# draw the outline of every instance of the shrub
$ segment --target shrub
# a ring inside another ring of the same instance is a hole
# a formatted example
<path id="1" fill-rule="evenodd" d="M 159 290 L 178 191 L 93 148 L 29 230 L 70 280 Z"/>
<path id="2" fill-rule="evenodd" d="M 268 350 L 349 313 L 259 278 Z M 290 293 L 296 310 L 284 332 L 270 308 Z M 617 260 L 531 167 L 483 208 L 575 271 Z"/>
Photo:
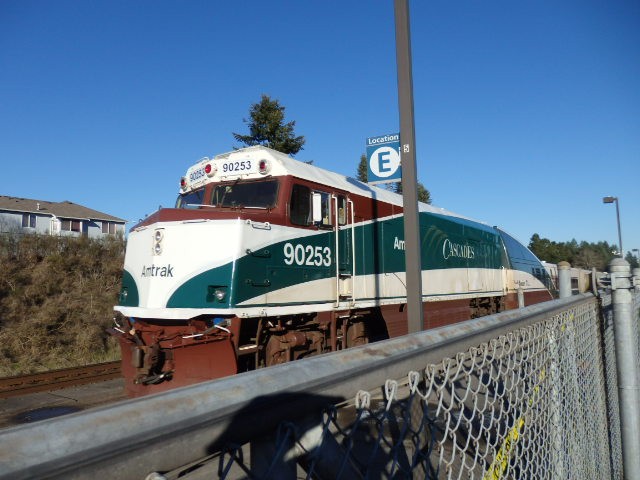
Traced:
<path id="1" fill-rule="evenodd" d="M 117 301 L 124 256 L 124 239 L 111 237 L 98 240 L 86 238 L 7 234 L 0 236 L 0 377 L 119 359 L 118 345 L 104 330 L 112 324 L 114 306 Z"/>

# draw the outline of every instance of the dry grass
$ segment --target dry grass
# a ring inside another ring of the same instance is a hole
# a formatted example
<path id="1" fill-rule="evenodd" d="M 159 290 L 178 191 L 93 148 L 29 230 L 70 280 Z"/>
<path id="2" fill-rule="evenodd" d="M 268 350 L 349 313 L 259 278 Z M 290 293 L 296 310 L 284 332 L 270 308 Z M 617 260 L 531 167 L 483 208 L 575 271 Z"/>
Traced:
<path id="1" fill-rule="evenodd" d="M 83 238 L 57 237 L 34 235 L 0 235 L 0 377 L 119 359 L 118 345 L 104 330 L 112 324 L 113 307 L 116 303 L 120 284 L 124 253 L 124 240 L 117 238 L 94 240 Z"/>

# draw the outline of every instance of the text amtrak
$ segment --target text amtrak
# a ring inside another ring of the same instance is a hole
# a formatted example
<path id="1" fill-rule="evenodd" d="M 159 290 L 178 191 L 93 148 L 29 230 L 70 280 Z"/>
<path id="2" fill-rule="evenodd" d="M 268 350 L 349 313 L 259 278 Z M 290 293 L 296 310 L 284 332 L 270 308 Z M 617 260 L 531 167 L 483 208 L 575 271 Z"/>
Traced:
<path id="1" fill-rule="evenodd" d="M 158 266 L 154 265 L 148 266 L 143 266 L 141 276 L 144 277 L 173 277 L 173 265 L 169 264 L 165 266 Z"/>

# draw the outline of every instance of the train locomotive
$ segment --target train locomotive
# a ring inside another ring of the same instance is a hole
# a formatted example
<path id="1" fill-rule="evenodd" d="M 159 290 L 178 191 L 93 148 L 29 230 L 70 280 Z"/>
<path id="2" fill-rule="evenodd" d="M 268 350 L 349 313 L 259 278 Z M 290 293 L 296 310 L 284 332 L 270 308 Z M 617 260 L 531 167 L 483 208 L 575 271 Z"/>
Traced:
<path id="1" fill-rule="evenodd" d="M 314 166 L 265 147 L 254 146 L 200 160 L 182 178 L 175 208 L 162 208 L 140 222 L 129 233 L 115 326 L 110 332 L 119 339 L 127 394 L 133 397 L 407 334 L 405 261 L 402 196 Z M 419 204 L 422 261 L 424 328 L 432 328 L 518 307 L 518 289 L 527 305 L 551 299 L 548 274 L 539 260 L 523 245 L 500 229 L 427 204 Z"/>

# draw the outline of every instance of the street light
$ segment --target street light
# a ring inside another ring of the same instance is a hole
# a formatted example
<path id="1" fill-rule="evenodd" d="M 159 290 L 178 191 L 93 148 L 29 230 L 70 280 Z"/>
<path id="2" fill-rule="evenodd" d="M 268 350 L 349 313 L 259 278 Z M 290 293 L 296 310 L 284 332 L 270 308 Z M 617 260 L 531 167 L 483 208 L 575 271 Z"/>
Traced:
<path id="1" fill-rule="evenodd" d="M 640 250 L 638 249 L 631 249 L 633 250 L 631 251 L 636 253 L 636 258 L 638 262 L 638 263 L 640 267 Z"/>
<path id="2" fill-rule="evenodd" d="M 620 221 L 619 208 L 619 198 L 611 196 L 603 197 L 603 203 L 607 204 L 610 203 L 615 203 L 616 205 L 617 222 L 619 241 L 619 245 L 620 257 L 624 259 L 624 251 L 622 245 L 622 241 Z"/>

